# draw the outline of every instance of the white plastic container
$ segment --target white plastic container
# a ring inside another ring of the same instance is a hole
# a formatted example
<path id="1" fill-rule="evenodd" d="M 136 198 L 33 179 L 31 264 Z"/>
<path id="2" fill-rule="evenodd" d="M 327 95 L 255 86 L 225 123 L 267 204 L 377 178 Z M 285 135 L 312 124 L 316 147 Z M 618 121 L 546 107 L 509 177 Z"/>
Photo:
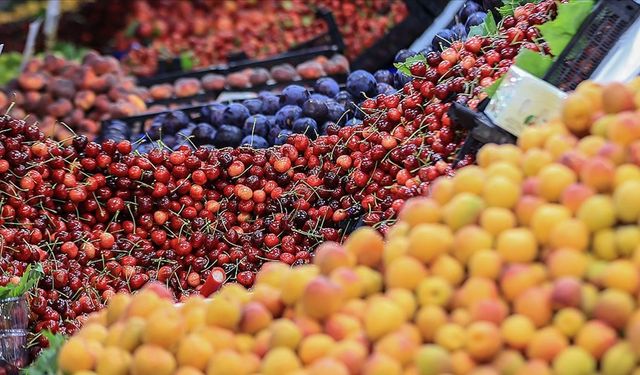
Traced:
<path id="1" fill-rule="evenodd" d="M 485 114 L 498 126 L 517 137 L 526 127 L 536 123 L 542 123 L 556 118 L 561 114 L 562 104 L 567 95 L 552 85 L 513 65 L 505 75 L 501 84 L 485 110 Z"/>

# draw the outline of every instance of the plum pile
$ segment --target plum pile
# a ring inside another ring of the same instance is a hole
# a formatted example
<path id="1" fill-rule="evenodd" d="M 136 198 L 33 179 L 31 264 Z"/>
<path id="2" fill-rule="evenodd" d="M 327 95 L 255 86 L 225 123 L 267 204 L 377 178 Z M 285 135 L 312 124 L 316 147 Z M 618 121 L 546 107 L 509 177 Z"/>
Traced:
<path id="1" fill-rule="evenodd" d="M 359 70 L 349 74 L 344 90 L 333 78 L 326 77 L 318 79 L 314 84 L 313 93 L 300 85 L 289 85 L 278 95 L 268 92 L 261 92 L 257 98 L 244 100 L 240 103 L 221 104 L 215 103 L 202 108 L 198 122 L 193 122 L 189 117 L 179 110 L 161 114 L 152 121 L 146 133 L 141 136 L 130 136 L 128 127 L 123 123 L 114 120 L 105 131 L 105 137 L 116 140 L 129 139 L 140 152 L 147 152 L 152 149 L 166 146 L 173 149 L 183 146 L 216 148 L 246 146 L 258 148 L 284 144 L 290 134 L 303 134 L 313 140 L 319 136 L 327 134 L 327 129 L 333 125 L 342 126 L 360 123 L 363 115 L 356 105 L 368 97 L 395 92 L 394 88 L 389 84 L 391 75 L 388 71 L 381 71 L 373 75 L 365 71 Z"/>
<path id="2" fill-rule="evenodd" d="M 41 263 L 45 273 L 30 303 L 34 330 L 73 333 L 89 312 L 99 309 L 115 292 L 132 292 L 154 279 L 166 284 L 179 300 L 199 291 L 213 270 L 222 268 L 228 279 L 247 287 L 253 285 L 258 270 L 266 262 L 279 261 L 292 266 L 309 263 L 318 244 L 324 241 L 341 241 L 358 220 L 386 234 L 406 200 L 426 192 L 437 177 L 454 175 L 452 158 L 464 138 L 464 131 L 456 130 L 446 113 L 453 99 L 473 104 L 481 98 L 485 79 L 508 66 L 505 49 L 528 48 L 529 16 L 554 13 L 555 2 L 546 0 L 538 4 L 528 4 L 516 10 L 515 25 L 501 24 L 501 36 L 469 38 L 410 66 L 413 78 L 397 92 L 376 95 L 379 86 L 374 75 L 358 71 L 352 73 L 345 87 L 360 104 L 361 123 L 345 126 L 334 123 L 326 124 L 326 135 L 291 134 L 284 144 L 263 149 L 247 147 L 222 148 L 179 146 L 170 149 L 160 142 L 146 153 L 134 152 L 134 145 L 127 139 L 92 142 L 83 136 L 77 136 L 68 144 L 56 143 L 35 126 L 7 116 L 0 117 L 0 234 L 2 240 L 0 258 L 0 285 L 10 282 L 9 275 L 20 275 L 29 263 Z M 228 104 L 224 110 L 209 112 L 239 131 L 252 113 L 249 104 Z M 311 97 L 303 88 L 292 86 L 274 103 L 274 117 L 282 107 L 291 106 L 302 110 Z M 165 115 L 167 134 L 185 122 L 177 113 Z M 317 89 L 323 91 L 336 86 L 325 80 Z M 518 40 L 510 34 L 513 27 L 520 31 Z M 472 161 L 469 157 L 456 166 L 463 167 Z M 216 131 L 226 131 L 224 122 Z M 511 45 L 499 47 L 510 38 Z"/>
<path id="3" fill-rule="evenodd" d="M 169 99 L 173 97 L 182 98 L 192 96 L 205 91 L 219 91 L 227 89 L 243 89 L 275 83 L 293 82 L 299 80 L 314 80 L 329 75 L 349 74 L 349 62 L 343 55 L 337 54 L 330 58 L 320 56 L 297 65 L 296 67 L 288 63 L 276 65 L 269 70 L 264 68 L 248 68 L 241 71 L 231 73 L 227 75 L 210 73 L 204 76 L 200 80 L 196 78 L 180 78 L 172 85 L 167 83 L 150 86 L 149 94 L 153 100 Z"/>

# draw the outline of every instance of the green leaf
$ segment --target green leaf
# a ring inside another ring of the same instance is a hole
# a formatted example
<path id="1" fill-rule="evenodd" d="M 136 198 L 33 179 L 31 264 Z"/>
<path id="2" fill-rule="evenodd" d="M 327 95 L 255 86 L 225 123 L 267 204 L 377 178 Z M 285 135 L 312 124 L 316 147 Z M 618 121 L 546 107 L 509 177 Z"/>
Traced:
<path id="1" fill-rule="evenodd" d="M 11 80 L 17 77 L 20 73 L 20 66 L 22 58 L 22 54 L 17 52 L 3 52 L 0 56 L 0 85 L 3 85 L 7 83 Z"/>
<path id="2" fill-rule="evenodd" d="M 543 78 L 546 73 L 553 63 L 553 60 L 550 56 L 541 54 L 525 48 L 520 51 L 516 57 L 514 62 L 516 66 L 539 78 Z"/>
<path id="3" fill-rule="evenodd" d="M 519 52 L 514 61 L 514 65 L 539 78 L 543 78 L 546 73 L 553 63 L 551 56 L 541 54 L 528 49 L 524 49 Z M 489 97 L 493 97 L 498 89 L 504 78 L 504 75 L 498 79 L 491 85 L 484 89 L 484 91 Z"/>
<path id="4" fill-rule="evenodd" d="M 521 5 L 521 1 L 519 0 L 504 0 L 503 2 L 503 6 L 497 9 L 499 13 L 503 18 L 507 16 L 512 16 L 514 13 L 515 8 L 516 8 Z"/>
<path id="5" fill-rule="evenodd" d="M 405 60 L 404 62 L 400 63 L 394 63 L 394 67 L 395 67 L 402 73 L 408 76 L 411 76 L 410 67 L 414 64 L 418 62 L 421 62 L 426 63 L 426 58 L 424 55 L 420 54 L 416 54 L 416 55 L 410 57 Z"/>
<path id="6" fill-rule="evenodd" d="M 530 125 L 534 123 L 536 119 L 536 116 L 534 115 L 530 115 L 526 117 L 524 122 L 526 125 Z"/>
<path id="7" fill-rule="evenodd" d="M 507 16 L 513 16 L 516 8 L 527 3 L 538 3 L 543 0 L 504 0 L 503 3 L 504 5 L 497 9 L 499 13 L 503 18 Z"/>
<path id="8" fill-rule="evenodd" d="M 0 288 L 0 299 L 19 297 L 25 294 L 34 287 L 36 286 L 40 279 L 43 274 L 43 270 L 41 264 L 36 264 L 36 266 L 32 268 L 32 265 L 27 266 L 18 284 L 9 284 Z"/>
<path id="9" fill-rule="evenodd" d="M 43 334 L 49 342 L 49 347 L 43 350 L 32 364 L 28 367 L 20 371 L 22 375 L 56 375 L 58 371 L 58 355 L 61 348 L 66 340 L 66 337 L 60 334 L 55 335 L 48 331 L 42 331 Z"/>
<path id="10" fill-rule="evenodd" d="M 134 36 L 136 32 L 139 25 L 139 22 L 137 21 L 133 21 L 127 26 L 124 32 L 124 35 L 129 38 Z"/>
<path id="11" fill-rule="evenodd" d="M 304 27 L 308 27 L 312 25 L 314 18 L 311 16 L 303 16 L 301 20 Z"/>
<path id="12" fill-rule="evenodd" d="M 472 26 L 468 35 L 468 38 L 475 36 L 489 36 L 497 34 L 499 29 L 498 28 L 492 13 L 490 11 L 486 17 L 484 22 L 481 24 L 476 26 Z"/>
<path id="13" fill-rule="evenodd" d="M 484 23 L 485 27 L 484 25 L 485 30 L 487 33 L 487 35 L 493 35 L 497 33 L 499 29 L 498 28 L 496 22 L 494 18 L 493 13 L 489 12 L 486 17 Z"/>
<path id="14" fill-rule="evenodd" d="M 594 5 L 594 0 L 574 0 L 568 3 L 563 3 L 558 5 L 558 14 L 555 20 L 543 24 L 538 26 L 541 33 L 542 37 L 548 44 L 552 54 L 556 56 L 560 55 L 576 33 L 585 19 L 591 11 Z"/>
<path id="15" fill-rule="evenodd" d="M 182 52 L 179 57 L 180 61 L 180 65 L 183 71 L 189 71 L 193 69 L 194 63 L 192 54 L 189 52 Z"/>
<path id="16" fill-rule="evenodd" d="M 484 30 L 484 25 L 482 24 L 480 25 L 472 26 L 468 34 L 468 38 L 470 38 L 476 36 L 483 36 Z"/>
<path id="17" fill-rule="evenodd" d="M 504 79 L 504 74 L 503 76 L 494 81 L 494 83 L 487 87 L 483 90 L 489 97 L 493 97 Z"/>
<path id="18" fill-rule="evenodd" d="M 285 0 L 287 1 L 282 1 L 281 5 L 283 9 L 288 10 L 292 10 L 293 8 L 293 3 L 289 0 Z"/>

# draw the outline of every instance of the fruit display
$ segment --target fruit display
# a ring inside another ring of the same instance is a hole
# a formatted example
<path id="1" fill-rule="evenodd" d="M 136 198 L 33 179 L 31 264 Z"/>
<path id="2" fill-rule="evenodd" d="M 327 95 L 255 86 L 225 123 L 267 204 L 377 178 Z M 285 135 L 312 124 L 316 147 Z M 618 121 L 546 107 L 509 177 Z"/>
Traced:
<path id="1" fill-rule="evenodd" d="M 174 374 L 296 374 L 386 374 L 505 374 L 608 375 L 637 373 L 639 365 L 640 315 L 637 298 L 640 285 L 640 203 L 637 192 L 640 188 L 640 78 L 628 84 L 583 82 L 566 100 L 560 119 L 526 128 L 515 145 L 486 145 L 477 156 L 477 166 L 467 166 L 452 177 L 438 177 L 427 195 L 409 200 L 385 236 L 370 228 L 359 228 L 342 245 L 331 241 L 320 243 L 312 263 L 293 268 L 273 261 L 261 268 L 251 291 L 230 283 L 207 299 L 192 296 L 176 306 L 167 290 L 154 284 L 135 295 L 115 294 L 105 309 L 90 316 L 83 327 L 61 347 L 56 360 L 63 373 Z"/>
<path id="2" fill-rule="evenodd" d="M 481 88 L 510 64 L 499 61 L 501 53 L 506 61 L 514 50 L 529 45 L 522 39 L 512 39 L 513 47 L 501 45 L 508 34 L 478 36 L 410 63 L 408 70 L 413 77 L 399 92 L 377 95 L 382 81 L 391 82 L 391 73 L 354 71 L 346 81 L 346 92 L 356 96 L 344 106 L 354 114 L 347 124 L 326 124 L 326 135 L 291 134 L 285 144 L 261 149 L 246 147 L 232 148 L 179 145 L 169 148 L 162 139 L 162 133 L 177 134 L 176 129 L 189 123 L 177 112 L 165 116 L 156 130 L 160 139 L 150 150 L 135 150 L 135 141 L 108 139 L 99 144 L 77 135 L 66 144 L 56 143 L 35 126 L 8 116 L 0 117 L 0 189 L 3 193 L 0 222 L 2 244 L 0 285 L 10 281 L 9 275 L 20 275 L 29 264 L 41 263 L 44 274 L 31 300 L 31 321 L 34 332 L 73 333 L 90 312 L 98 310 L 116 292 L 134 292 L 153 279 L 167 285 L 178 301 L 200 292 L 213 273 L 248 288 L 253 285 L 261 265 L 275 260 L 290 265 L 309 264 L 317 246 L 324 241 L 341 241 L 359 224 L 373 226 L 384 235 L 407 199 L 428 192 L 437 176 L 455 174 L 451 162 L 465 132 L 455 129 L 446 113 L 450 100 L 466 101 L 471 105 L 485 95 Z M 319 80 L 315 95 L 298 86 L 289 86 L 278 100 L 261 98 L 260 109 L 267 104 L 278 122 L 296 128 L 293 115 L 325 108 L 309 101 L 326 91 L 325 106 L 332 101 L 341 104 L 335 83 L 325 78 Z M 209 118 L 223 116 L 216 131 L 237 134 L 244 128 L 262 131 L 246 120 L 257 107 L 256 101 L 249 103 L 210 106 Z M 555 2 L 548 0 L 532 6 L 527 4 L 518 27 L 528 27 L 525 16 L 545 11 L 552 15 Z M 211 137 L 212 130 L 204 126 L 190 130 L 205 145 L 202 135 Z M 306 116 L 301 132 L 305 131 L 313 118 Z M 38 336 L 39 345 L 46 346 L 47 336 Z M 469 157 L 456 166 L 461 168 L 473 161 Z M 500 25 L 501 34 L 511 30 Z"/>
<path id="3" fill-rule="evenodd" d="M 206 74 L 201 79 L 193 78 L 178 78 L 173 85 L 169 83 L 157 84 L 150 87 L 149 93 L 152 100 L 166 100 L 174 97 L 179 98 L 189 97 L 207 91 L 216 91 L 245 89 L 278 83 L 284 83 L 302 80 L 314 80 L 329 75 L 330 76 L 349 74 L 349 62 L 343 55 L 337 54 L 330 58 L 319 56 L 294 66 L 287 63 L 275 65 L 271 69 L 261 68 L 248 68 L 225 75 L 213 73 Z"/>
<path id="4" fill-rule="evenodd" d="M 303 134 L 313 140 L 320 135 L 326 135 L 329 128 L 339 128 L 347 124 L 359 123 L 363 114 L 356 105 L 364 99 L 359 93 L 364 92 L 370 95 L 389 94 L 395 92 L 394 88 L 385 81 L 386 76 L 379 73 L 377 77 L 359 69 L 348 76 L 343 90 L 335 80 L 329 77 L 319 78 L 313 86 L 313 92 L 300 85 L 291 85 L 284 87 L 279 95 L 268 92 L 261 92 L 257 98 L 247 99 L 239 103 L 205 105 L 201 107 L 199 120 L 194 121 L 181 110 L 162 113 L 155 118 L 143 134 L 130 135 L 129 127 L 121 121 L 113 121 L 105 128 L 105 137 L 115 140 L 130 139 L 138 151 L 146 153 L 162 144 L 174 149 L 184 146 L 194 147 L 202 146 L 212 148 L 235 147 L 246 145 L 258 148 L 265 148 L 271 145 L 283 145 L 291 134 Z"/>
<path id="5" fill-rule="evenodd" d="M 22 54 L 15 52 L 3 52 L 0 56 L 0 85 L 5 85 L 20 75 L 20 66 L 22 62 Z M 68 60 L 74 60 L 81 61 L 88 51 L 81 47 L 76 46 L 72 44 L 60 42 L 56 44 L 52 49 L 52 53 L 57 54 Z M 39 54 L 38 57 L 44 58 L 45 55 Z"/>
<path id="6" fill-rule="evenodd" d="M 117 50 L 128 51 L 124 61 L 129 70 L 138 76 L 149 76 L 157 71 L 159 60 L 179 56 L 183 53 L 192 54 L 196 67 L 205 67 L 225 62 L 230 52 L 243 51 L 251 58 L 270 56 L 284 52 L 295 45 L 312 39 L 325 31 L 326 26 L 322 20 L 316 17 L 314 9 L 322 7 L 332 11 L 346 44 L 346 56 L 351 59 L 370 46 L 392 26 L 407 17 L 407 10 L 403 1 L 397 0 L 350 1 L 328 0 L 315 1 L 311 4 L 300 0 L 226 1 L 179 2 L 139 0 L 135 1 L 128 28 L 115 36 L 115 46 Z"/>
<path id="7" fill-rule="evenodd" d="M 431 44 L 431 49 L 435 51 L 441 51 L 451 45 L 452 42 L 456 40 L 465 40 L 472 27 L 477 26 L 483 23 L 487 15 L 487 11 L 488 11 L 496 6 L 491 4 L 491 8 L 486 8 L 481 4 L 476 1 L 466 0 L 456 15 L 453 23 L 448 27 L 438 32 L 434 37 Z"/>
<path id="8" fill-rule="evenodd" d="M 73 135 L 72 131 L 83 134 L 92 139 L 99 133 L 101 120 L 117 117 L 131 116 L 146 110 L 145 98 L 146 90 L 136 87 L 134 79 L 125 75 L 116 59 L 91 52 L 85 55 L 81 63 L 70 60 L 51 54 L 41 58 L 35 58 L 28 62 L 23 72 L 0 91 L 0 108 L 17 118 L 25 118 L 31 123 L 37 122 L 46 134 L 60 140 L 69 140 Z"/>

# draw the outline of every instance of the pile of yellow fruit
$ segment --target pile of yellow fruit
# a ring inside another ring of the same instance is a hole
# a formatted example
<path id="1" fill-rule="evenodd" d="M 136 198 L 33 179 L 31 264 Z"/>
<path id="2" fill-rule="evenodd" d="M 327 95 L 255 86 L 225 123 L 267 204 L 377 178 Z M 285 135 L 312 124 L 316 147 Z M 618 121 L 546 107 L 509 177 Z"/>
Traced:
<path id="1" fill-rule="evenodd" d="M 278 262 L 263 267 L 251 292 L 235 284 L 226 285 L 210 299 L 192 298 L 178 307 L 148 289 L 134 296 L 116 295 L 104 311 L 92 316 L 84 327 L 62 347 L 58 358 L 62 373 L 157 375 L 246 375 L 349 375 L 514 374 L 605 375 L 640 374 L 640 312 L 638 308 L 640 283 L 640 117 L 640 80 L 627 85 L 583 83 L 565 104 L 562 120 L 526 129 L 516 145 L 487 145 L 478 153 L 478 165 L 461 169 L 454 177 L 437 179 L 429 195 L 409 201 L 385 240 L 372 228 L 360 228 L 342 245 L 328 242 L 319 246 L 313 264 L 292 268 Z"/>

